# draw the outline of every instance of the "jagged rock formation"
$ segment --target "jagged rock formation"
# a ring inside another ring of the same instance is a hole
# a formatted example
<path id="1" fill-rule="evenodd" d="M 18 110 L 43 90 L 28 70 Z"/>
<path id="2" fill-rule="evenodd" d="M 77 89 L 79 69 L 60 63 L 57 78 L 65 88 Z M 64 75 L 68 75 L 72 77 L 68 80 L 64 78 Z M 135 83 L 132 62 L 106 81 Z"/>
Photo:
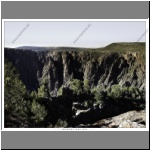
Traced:
<path id="1" fill-rule="evenodd" d="M 69 81 L 74 78 L 82 80 L 88 79 L 90 82 L 91 88 L 100 85 L 104 88 L 109 87 L 114 84 L 120 84 L 122 87 L 127 81 L 133 86 L 137 87 L 142 90 L 146 89 L 145 88 L 145 43 L 135 43 L 133 44 L 114 44 L 110 45 L 105 48 L 101 49 L 74 49 L 74 47 L 72 52 L 70 48 L 54 49 L 54 52 L 51 47 L 50 51 L 47 49 L 42 51 L 38 50 L 34 51 L 35 50 L 13 49 L 5 48 L 5 58 L 7 58 L 13 62 L 20 74 L 21 79 L 29 90 L 37 90 L 44 78 L 48 84 L 49 91 L 52 95 L 56 95 L 57 91 L 62 85 L 69 86 Z"/>

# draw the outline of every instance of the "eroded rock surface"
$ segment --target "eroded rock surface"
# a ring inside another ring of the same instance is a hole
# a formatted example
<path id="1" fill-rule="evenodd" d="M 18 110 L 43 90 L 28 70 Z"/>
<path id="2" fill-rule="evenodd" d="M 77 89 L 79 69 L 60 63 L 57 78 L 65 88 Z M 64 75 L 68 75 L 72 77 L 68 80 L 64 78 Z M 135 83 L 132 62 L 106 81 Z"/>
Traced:
<path id="1" fill-rule="evenodd" d="M 131 111 L 121 114 L 117 116 L 105 119 L 103 119 L 92 124 L 89 124 L 85 125 L 81 124 L 77 127 L 84 128 L 112 128 L 146 128 L 146 114 L 145 110 L 140 110 L 142 111 Z"/>
<path id="2" fill-rule="evenodd" d="M 68 50 L 68 48 L 63 48 L 56 52 L 55 48 L 48 50 L 40 50 L 36 51 L 32 50 L 17 49 L 13 49 L 5 48 L 4 53 L 6 58 L 8 58 L 15 65 L 17 69 L 20 74 L 21 79 L 29 90 L 36 90 L 40 86 L 42 81 L 45 80 L 48 84 L 49 93 L 55 96 L 57 95 L 57 91 L 62 85 L 69 86 L 70 80 L 75 79 L 84 80 L 86 79 L 90 81 L 91 88 L 99 85 L 105 88 L 109 87 L 114 84 L 118 84 L 122 86 L 128 81 L 133 87 L 137 87 L 142 90 L 146 89 L 145 88 L 145 47 L 144 42 L 141 46 L 140 50 L 130 51 L 131 47 L 124 51 L 120 47 L 120 51 L 113 51 L 113 46 L 109 51 L 101 50 L 96 51 L 96 50 L 77 50 L 73 48 Z"/>

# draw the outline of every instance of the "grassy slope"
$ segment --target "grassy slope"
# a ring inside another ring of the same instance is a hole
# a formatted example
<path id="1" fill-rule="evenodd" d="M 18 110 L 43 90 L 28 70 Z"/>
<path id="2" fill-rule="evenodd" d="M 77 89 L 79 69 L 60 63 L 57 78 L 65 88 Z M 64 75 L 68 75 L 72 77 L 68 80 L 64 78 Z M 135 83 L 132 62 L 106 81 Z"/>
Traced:
<path id="1" fill-rule="evenodd" d="M 141 42 L 133 42 L 131 43 L 125 42 L 123 43 L 113 43 L 103 48 L 92 49 L 90 50 L 91 52 L 94 51 L 98 52 L 98 51 L 113 52 L 123 52 L 127 51 L 136 52 L 143 52 L 145 49 L 145 43 Z"/>

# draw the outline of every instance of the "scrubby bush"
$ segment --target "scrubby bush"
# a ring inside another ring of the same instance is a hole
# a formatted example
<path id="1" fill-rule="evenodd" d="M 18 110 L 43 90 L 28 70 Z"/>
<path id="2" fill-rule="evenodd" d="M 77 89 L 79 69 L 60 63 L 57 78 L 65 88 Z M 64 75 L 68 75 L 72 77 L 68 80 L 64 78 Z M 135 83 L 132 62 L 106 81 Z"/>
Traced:
<path id="1" fill-rule="evenodd" d="M 62 94 L 63 90 L 62 87 L 60 87 L 57 93 L 57 96 L 61 96 L 63 93 Z"/>
<path id="2" fill-rule="evenodd" d="M 82 81 L 77 79 L 74 79 L 70 82 L 71 88 L 73 91 L 73 93 L 79 95 L 83 93 L 83 82 Z"/>
<path id="3" fill-rule="evenodd" d="M 44 80 L 41 85 L 38 89 L 38 90 L 37 96 L 39 97 L 50 98 L 50 94 L 48 89 L 48 85 L 46 81 L 47 80 Z"/>
<path id="4" fill-rule="evenodd" d="M 105 102 L 107 98 L 107 92 L 103 91 L 99 91 L 95 92 L 95 98 L 94 96 L 96 103 Z"/>
<path id="5" fill-rule="evenodd" d="M 66 128 L 68 125 L 67 121 L 59 119 L 58 120 L 56 124 L 55 123 L 55 128 Z"/>
<path id="6" fill-rule="evenodd" d="M 90 93 L 90 84 L 89 80 L 85 79 L 84 82 L 84 90 L 86 93 Z"/>
<path id="7" fill-rule="evenodd" d="M 33 100 L 32 104 L 31 111 L 33 114 L 32 118 L 35 122 L 36 123 L 40 123 L 38 122 L 44 121 L 45 118 L 47 114 L 47 112 L 44 106 L 40 104 L 35 100 Z"/>
<path id="8" fill-rule="evenodd" d="M 123 91 L 120 86 L 121 85 L 115 84 L 111 86 L 111 90 L 108 94 L 109 96 L 116 100 L 121 99 L 123 95 Z"/>
<path id="9" fill-rule="evenodd" d="M 34 99 L 38 97 L 38 96 L 36 91 L 32 91 L 30 95 L 32 99 Z"/>

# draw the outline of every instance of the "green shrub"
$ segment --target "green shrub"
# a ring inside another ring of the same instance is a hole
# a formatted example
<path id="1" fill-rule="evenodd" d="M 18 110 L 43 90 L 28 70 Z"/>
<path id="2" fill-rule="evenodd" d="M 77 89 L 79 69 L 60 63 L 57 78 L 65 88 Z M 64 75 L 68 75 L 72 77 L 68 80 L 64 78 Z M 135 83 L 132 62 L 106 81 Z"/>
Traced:
<path id="1" fill-rule="evenodd" d="M 102 86 L 100 85 L 96 87 L 94 87 L 91 91 L 91 93 L 95 95 L 97 92 L 100 92 L 104 90 Z"/>
<path id="2" fill-rule="evenodd" d="M 74 94 L 81 95 L 79 94 L 83 93 L 83 82 L 82 81 L 77 79 L 74 79 L 70 82 L 71 88 L 72 89 Z"/>
<path id="3" fill-rule="evenodd" d="M 117 100 L 118 99 L 122 98 L 122 93 L 123 95 L 122 90 L 119 84 L 115 84 L 111 86 L 111 93 L 109 93 L 109 96 L 112 97 L 112 98 Z"/>
<path id="4" fill-rule="evenodd" d="M 66 128 L 68 125 L 67 121 L 59 119 L 58 120 L 56 124 L 55 123 L 55 128 Z"/>
<path id="5" fill-rule="evenodd" d="M 84 91 L 87 93 L 91 92 L 90 91 L 90 84 L 89 80 L 85 79 L 87 80 L 84 80 Z"/>
<path id="6" fill-rule="evenodd" d="M 33 100 L 31 110 L 34 115 L 33 115 L 32 119 L 37 123 L 41 122 L 42 120 L 43 122 L 47 114 L 47 112 L 44 106 L 40 104 L 35 100 Z"/>
<path id="7" fill-rule="evenodd" d="M 38 94 L 37 92 L 38 97 L 50 98 L 50 94 L 48 89 L 48 85 L 46 81 L 47 80 L 44 80 L 41 85 L 38 89 Z"/>
<path id="8" fill-rule="evenodd" d="M 62 87 L 60 87 L 57 93 L 57 96 L 61 96 L 63 94 L 62 91 L 63 93 Z"/>
<path id="9" fill-rule="evenodd" d="M 36 99 L 38 96 L 38 95 L 36 91 L 32 91 L 30 94 L 30 96 L 32 99 Z"/>
<path id="10" fill-rule="evenodd" d="M 95 94 L 94 100 L 95 98 L 96 103 L 105 102 L 107 98 L 107 92 L 103 91 L 97 91 Z"/>

